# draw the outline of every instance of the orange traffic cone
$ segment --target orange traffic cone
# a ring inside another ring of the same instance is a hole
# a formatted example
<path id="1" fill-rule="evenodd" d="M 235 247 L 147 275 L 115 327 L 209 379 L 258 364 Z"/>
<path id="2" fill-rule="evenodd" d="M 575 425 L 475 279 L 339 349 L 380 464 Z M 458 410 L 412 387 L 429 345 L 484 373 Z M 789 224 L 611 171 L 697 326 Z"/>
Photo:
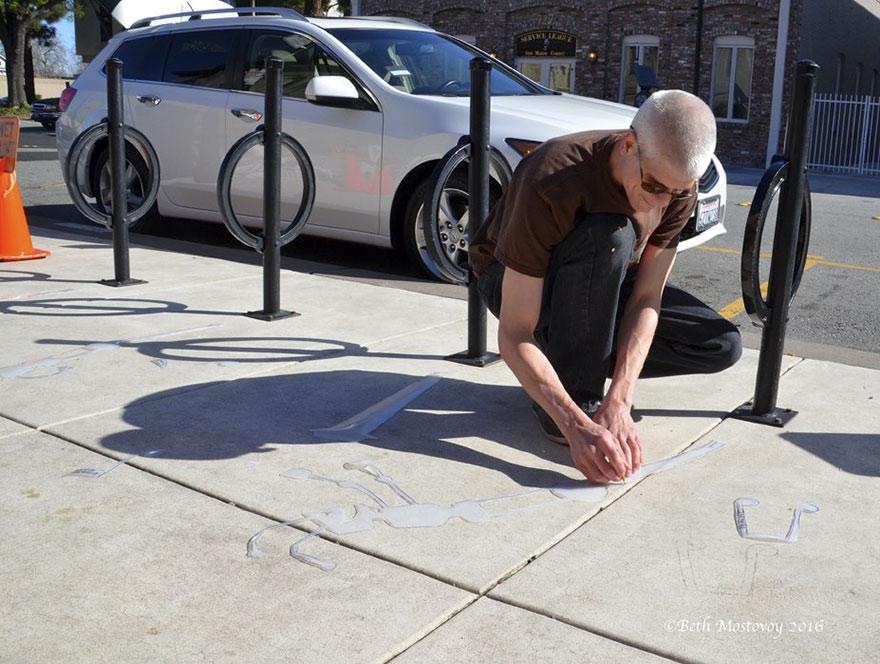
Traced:
<path id="1" fill-rule="evenodd" d="M 22 200 L 15 173 L 2 172 L 0 168 L 0 261 L 11 261 L 37 259 L 50 255 L 50 251 L 33 248 Z"/>

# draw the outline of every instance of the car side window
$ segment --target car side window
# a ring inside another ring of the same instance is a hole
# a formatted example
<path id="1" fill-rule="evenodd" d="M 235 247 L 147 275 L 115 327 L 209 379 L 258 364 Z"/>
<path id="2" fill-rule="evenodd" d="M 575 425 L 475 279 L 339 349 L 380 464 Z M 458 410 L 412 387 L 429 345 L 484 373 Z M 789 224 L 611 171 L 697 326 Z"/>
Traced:
<path id="1" fill-rule="evenodd" d="M 127 40 L 119 46 L 111 57 L 117 58 L 123 62 L 123 76 L 125 80 L 161 81 L 163 69 L 169 45 L 171 40 L 169 35 L 159 35 L 161 36 Z"/>
<path id="2" fill-rule="evenodd" d="M 164 71 L 163 81 L 170 83 L 215 88 L 226 88 L 226 72 L 235 49 L 236 33 L 232 30 L 202 30 L 174 34 Z"/>
<path id="3" fill-rule="evenodd" d="M 269 57 L 279 57 L 283 63 L 283 95 L 290 98 L 305 99 L 305 89 L 309 81 L 316 76 L 332 75 L 350 77 L 343 67 L 318 44 L 306 36 L 294 33 L 275 31 L 254 31 L 249 44 L 245 63 L 242 90 L 261 93 L 265 93 L 265 60 Z"/>

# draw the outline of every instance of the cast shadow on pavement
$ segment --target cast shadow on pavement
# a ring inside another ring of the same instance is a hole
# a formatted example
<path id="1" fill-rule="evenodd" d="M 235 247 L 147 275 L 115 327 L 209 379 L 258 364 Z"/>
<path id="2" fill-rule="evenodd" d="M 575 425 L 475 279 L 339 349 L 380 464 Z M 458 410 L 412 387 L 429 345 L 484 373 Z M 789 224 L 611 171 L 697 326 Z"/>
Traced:
<path id="1" fill-rule="evenodd" d="M 126 455 L 162 448 L 162 459 L 206 460 L 229 459 L 255 453 L 273 454 L 275 448 L 288 445 L 302 447 L 304 463 L 334 441 L 319 441 L 310 431 L 335 426 L 418 380 L 419 376 L 364 370 L 340 370 L 251 377 L 231 381 L 200 384 L 181 394 L 178 387 L 131 402 L 123 411 L 123 420 L 133 428 L 103 437 L 101 445 Z M 446 377 L 378 428 L 360 444 L 381 450 L 423 455 L 479 466 L 505 474 L 522 486 L 550 488 L 571 477 L 560 472 L 528 465 L 529 458 L 537 457 L 571 468 L 576 477 L 567 448 L 545 441 L 532 414 L 528 399 L 520 387 L 475 383 Z M 458 440 L 478 439 L 517 450 L 516 462 L 478 450 Z"/>
<path id="2" fill-rule="evenodd" d="M 846 472 L 869 477 L 880 477 L 880 434 L 860 433 L 822 433 L 790 432 L 780 434 L 783 439 L 790 442 Z"/>

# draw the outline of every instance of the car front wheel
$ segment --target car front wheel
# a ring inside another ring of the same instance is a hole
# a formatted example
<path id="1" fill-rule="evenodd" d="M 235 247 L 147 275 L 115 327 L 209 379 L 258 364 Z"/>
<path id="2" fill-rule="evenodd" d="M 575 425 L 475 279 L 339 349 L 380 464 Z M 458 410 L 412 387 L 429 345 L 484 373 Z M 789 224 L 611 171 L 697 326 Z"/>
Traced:
<path id="1" fill-rule="evenodd" d="M 440 204 L 437 216 L 437 232 L 443 245 L 445 254 L 448 260 L 460 266 L 466 265 L 469 241 L 468 228 L 468 209 L 469 201 L 467 172 L 457 171 L 448 178 L 440 198 Z M 407 257 L 425 276 L 443 279 L 443 275 L 428 250 L 422 221 L 425 199 L 432 182 L 428 179 L 422 182 L 412 193 L 405 214 L 404 241 Z M 496 202 L 500 194 L 493 185 L 490 189 L 490 206 Z"/>

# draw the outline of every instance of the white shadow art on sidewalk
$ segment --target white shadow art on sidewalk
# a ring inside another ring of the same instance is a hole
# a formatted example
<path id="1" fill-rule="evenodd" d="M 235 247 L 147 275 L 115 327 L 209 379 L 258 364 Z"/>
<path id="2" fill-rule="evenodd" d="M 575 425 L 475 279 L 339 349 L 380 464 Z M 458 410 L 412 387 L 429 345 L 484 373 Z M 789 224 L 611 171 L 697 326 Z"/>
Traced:
<path id="1" fill-rule="evenodd" d="M 340 536 L 372 530 L 378 522 L 394 528 L 423 528 L 440 527 L 455 519 L 470 523 L 483 523 L 489 520 L 533 509 L 563 500 L 588 503 L 601 501 L 609 494 L 609 487 L 572 479 L 569 485 L 546 489 L 533 489 L 507 496 L 461 501 L 448 505 L 420 503 L 372 463 L 366 460 L 345 463 L 343 468 L 367 474 L 377 483 L 390 488 L 404 503 L 392 505 L 359 482 L 322 476 L 303 468 L 293 468 L 280 475 L 290 479 L 334 484 L 341 489 L 358 491 L 373 504 L 354 503 L 351 510 L 336 506 L 309 513 L 303 513 L 295 519 L 266 527 L 251 537 L 247 545 L 247 556 L 253 558 L 260 557 L 262 552 L 258 547 L 258 540 L 269 530 L 311 523 L 318 528 L 291 545 L 289 551 L 293 558 L 326 571 L 335 570 L 335 564 L 304 553 L 301 548 L 309 540 L 327 532 Z M 694 449 L 645 465 L 627 481 L 632 482 L 692 460 L 723 447 L 723 442 L 711 441 Z"/>

